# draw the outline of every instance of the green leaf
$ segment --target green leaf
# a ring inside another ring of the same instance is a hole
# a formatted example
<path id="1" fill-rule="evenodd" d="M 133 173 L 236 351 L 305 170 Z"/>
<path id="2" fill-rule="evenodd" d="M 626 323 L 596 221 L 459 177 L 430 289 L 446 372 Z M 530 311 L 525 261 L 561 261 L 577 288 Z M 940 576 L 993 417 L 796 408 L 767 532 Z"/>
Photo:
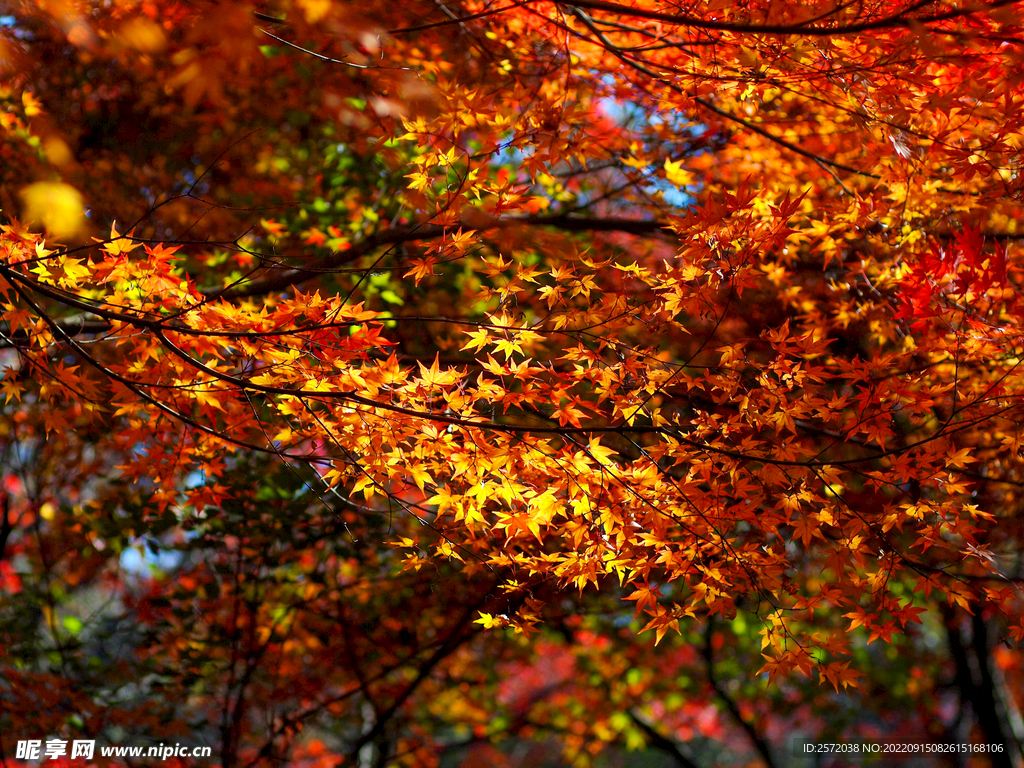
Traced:
<path id="1" fill-rule="evenodd" d="M 82 621 L 76 617 L 72 616 L 67 616 L 63 619 L 62 623 L 65 629 L 72 635 L 77 635 L 83 627 Z"/>

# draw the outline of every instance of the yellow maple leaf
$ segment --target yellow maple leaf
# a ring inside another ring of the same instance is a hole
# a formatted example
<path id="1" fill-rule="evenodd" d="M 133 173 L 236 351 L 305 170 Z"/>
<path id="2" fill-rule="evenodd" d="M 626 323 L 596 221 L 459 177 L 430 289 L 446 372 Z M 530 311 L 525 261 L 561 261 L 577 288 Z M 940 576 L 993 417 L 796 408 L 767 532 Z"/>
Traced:
<path id="1" fill-rule="evenodd" d="M 481 612 L 480 617 L 473 622 L 483 625 L 484 629 L 500 628 L 506 626 L 507 626 L 507 617 L 499 615 L 495 616 L 487 613 Z"/>
<path id="2" fill-rule="evenodd" d="M 457 371 L 453 369 L 442 371 L 439 368 L 439 355 L 435 355 L 435 360 L 429 369 L 425 367 L 422 363 L 418 363 L 421 375 L 421 381 L 424 387 L 431 389 L 444 387 L 456 382 L 461 378 L 461 374 Z"/>
<path id="3" fill-rule="evenodd" d="M 678 187 L 681 188 L 694 184 L 694 174 L 682 167 L 682 161 L 674 162 L 670 160 L 666 159 L 664 167 L 666 178 L 669 182 Z"/>

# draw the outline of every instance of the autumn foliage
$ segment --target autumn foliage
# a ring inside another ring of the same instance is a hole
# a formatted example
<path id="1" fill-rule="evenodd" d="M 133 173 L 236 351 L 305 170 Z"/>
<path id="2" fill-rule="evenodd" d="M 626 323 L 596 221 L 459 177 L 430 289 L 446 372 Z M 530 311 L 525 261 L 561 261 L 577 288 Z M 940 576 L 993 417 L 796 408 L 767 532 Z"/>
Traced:
<path id="1" fill-rule="evenodd" d="M 267 3 L 43 0 L 8 4 L 0 17 L 0 320 L 2 496 L 0 579 L 0 757 L 10 759 L 15 739 L 53 737 L 211 744 L 219 766 L 660 765 L 788 765 L 792 739 L 1003 745 L 994 755 L 934 754 L 935 764 L 1019 766 L 1024 758 L 1023 516 L 1024 280 L 1024 6 L 1021 2 L 548 0 L 274 0 Z"/>

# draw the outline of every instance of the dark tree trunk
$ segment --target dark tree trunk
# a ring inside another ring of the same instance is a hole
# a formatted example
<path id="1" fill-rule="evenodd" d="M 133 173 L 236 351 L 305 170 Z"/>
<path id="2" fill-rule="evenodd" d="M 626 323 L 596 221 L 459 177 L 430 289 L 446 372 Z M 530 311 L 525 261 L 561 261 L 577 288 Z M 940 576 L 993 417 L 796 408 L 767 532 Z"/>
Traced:
<path id="1" fill-rule="evenodd" d="M 947 606 L 943 609 L 950 652 L 956 668 L 955 682 L 960 691 L 961 704 L 969 706 L 975 717 L 985 743 L 991 746 L 1002 745 L 1002 751 L 989 753 L 990 762 L 993 768 L 1014 768 L 1019 765 L 1022 754 L 1022 731 L 1019 712 L 996 667 L 992 655 L 992 628 L 985 618 L 983 605 L 974 605 L 968 628 L 962 614 Z"/>

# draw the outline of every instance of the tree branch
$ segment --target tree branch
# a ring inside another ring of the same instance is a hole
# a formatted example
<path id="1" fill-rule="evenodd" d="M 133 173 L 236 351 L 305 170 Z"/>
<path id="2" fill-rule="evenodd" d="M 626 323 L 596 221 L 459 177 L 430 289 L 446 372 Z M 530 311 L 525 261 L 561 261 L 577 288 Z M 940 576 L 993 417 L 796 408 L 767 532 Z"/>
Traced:
<path id="1" fill-rule="evenodd" d="M 632 720 L 644 733 L 648 739 L 649 745 L 671 756 L 681 768 L 700 768 L 682 752 L 676 742 L 660 733 L 655 728 L 640 717 L 634 710 L 630 709 L 628 713 Z"/>
<path id="2" fill-rule="evenodd" d="M 344 252 L 337 252 L 308 267 L 295 268 L 227 290 L 219 289 L 205 291 L 207 296 L 226 299 L 250 297 L 285 289 L 295 284 L 331 271 L 383 246 L 392 246 L 408 242 L 437 239 L 455 228 L 428 224 L 387 230 L 373 234 Z M 464 230 L 485 231 L 520 226 L 549 226 L 569 232 L 620 232 L 639 235 L 653 234 L 664 229 L 664 225 L 659 221 L 612 217 L 591 218 L 558 215 L 554 216 L 522 218 L 512 217 L 494 217 L 483 225 L 469 226 L 461 225 Z"/>
<path id="3" fill-rule="evenodd" d="M 752 34 L 766 34 L 812 36 L 835 36 L 892 28 L 912 29 L 919 25 L 954 19 L 990 11 L 1012 3 L 1016 0 L 999 0 L 988 5 L 954 9 L 926 16 L 912 17 L 906 14 L 927 4 L 928 0 L 921 0 L 895 14 L 870 21 L 834 27 L 810 26 L 805 23 L 761 25 L 730 21 L 707 19 L 686 14 L 669 13 L 622 5 L 604 0 L 574 0 L 566 5 L 607 12 L 622 16 L 672 23 L 704 30 L 725 31 Z"/>
<path id="4" fill-rule="evenodd" d="M 712 636 L 714 624 L 713 617 L 708 615 L 703 652 L 707 668 L 708 680 L 717 696 L 722 700 L 729 712 L 746 733 L 768 768 L 775 768 L 775 763 L 768 744 L 750 721 L 744 718 L 737 705 L 717 681 L 714 672 L 714 666 L 712 642 Z"/>

